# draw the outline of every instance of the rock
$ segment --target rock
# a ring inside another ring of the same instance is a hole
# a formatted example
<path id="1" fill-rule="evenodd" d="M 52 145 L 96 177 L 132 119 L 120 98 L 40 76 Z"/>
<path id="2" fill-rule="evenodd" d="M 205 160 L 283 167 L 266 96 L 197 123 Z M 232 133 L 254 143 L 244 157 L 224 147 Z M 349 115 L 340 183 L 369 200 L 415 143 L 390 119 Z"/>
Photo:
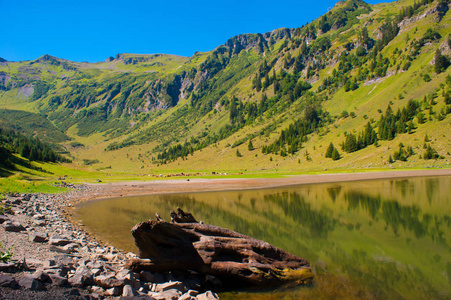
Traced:
<path id="1" fill-rule="evenodd" d="M 80 266 L 76 269 L 75 274 L 82 275 L 89 277 L 92 277 L 93 275 L 89 268 L 85 266 Z"/>
<path id="2" fill-rule="evenodd" d="M 122 296 L 125 297 L 132 297 L 137 295 L 136 291 L 134 290 L 132 286 L 128 285 L 125 285 L 123 288 Z"/>
<path id="3" fill-rule="evenodd" d="M 125 285 L 125 281 L 122 279 L 118 279 L 115 277 L 114 276 L 114 272 L 113 274 L 101 275 L 97 276 L 93 278 L 95 284 L 104 288 L 107 289 L 114 287 L 121 287 Z"/>
<path id="4" fill-rule="evenodd" d="M 75 275 L 69 278 L 68 281 L 69 284 L 74 287 L 79 287 L 81 288 L 92 283 L 92 278 L 90 277 L 79 274 L 75 274 Z"/>
<path id="5" fill-rule="evenodd" d="M 6 221 L 10 220 L 7 216 L 3 215 L 0 215 L 0 224 L 2 224 Z"/>
<path id="6" fill-rule="evenodd" d="M 196 298 L 190 295 L 185 293 L 186 294 L 184 294 L 178 299 L 181 300 L 196 300 Z"/>
<path id="7" fill-rule="evenodd" d="M 102 269 L 103 267 L 103 265 L 99 262 L 90 262 L 85 265 L 91 269 Z"/>
<path id="8" fill-rule="evenodd" d="M 3 224 L 5 231 L 14 232 L 18 232 L 25 231 L 25 227 L 24 227 L 18 222 L 11 221 L 7 221 L 3 223 Z"/>
<path id="9" fill-rule="evenodd" d="M 54 260 L 55 260 L 64 265 L 72 265 L 76 262 L 74 262 L 74 258 L 64 254 L 58 254 L 54 256 Z"/>
<path id="10" fill-rule="evenodd" d="M 71 243 L 71 241 L 66 239 L 59 238 L 55 238 L 53 237 L 49 240 L 49 244 L 55 246 L 64 246 Z"/>
<path id="11" fill-rule="evenodd" d="M 93 286 L 90 288 L 91 292 L 99 294 L 104 294 L 105 292 L 105 290 L 101 287 L 97 286 Z"/>
<path id="12" fill-rule="evenodd" d="M 180 300 L 191 300 L 196 299 L 196 296 L 200 293 L 197 291 L 193 290 L 189 290 L 189 291 L 182 295 L 179 299 Z"/>
<path id="13" fill-rule="evenodd" d="M 49 275 L 42 270 L 37 270 L 37 271 L 28 277 L 36 279 L 42 282 L 45 282 L 50 280 Z"/>
<path id="14" fill-rule="evenodd" d="M 30 290 L 36 291 L 45 290 L 45 288 L 44 284 L 39 280 L 28 276 L 23 278 L 19 281 L 19 284 L 20 286 Z"/>
<path id="15" fill-rule="evenodd" d="M 170 282 L 159 284 L 156 285 L 155 290 L 157 292 L 163 292 L 169 290 L 174 289 L 181 292 L 185 292 L 186 290 L 186 289 L 183 283 L 178 281 L 174 282 Z"/>
<path id="16" fill-rule="evenodd" d="M 179 299 L 182 294 L 183 293 L 178 290 L 174 289 L 171 289 L 166 291 L 157 293 L 152 295 L 153 298 L 161 300 L 165 299 L 165 300 L 169 299 L 170 300 L 175 300 Z"/>
<path id="17" fill-rule="evenodd" d="M 16 267 L 16 264 L 11 262 L 7 263 L 0 263 L 0 271 L 4 271 L 9 269 L 12 268 Z"/>
<path id="18" fill-rule="evenodd" d="M 140 274 L 140 279 L 147 282 L 154 282 L 155 278 L 153 274 L 151 272 L 147 271 L 141 271 Z"/>
<path id="19" fill-rule="evenodd" d="M 210 292 L 212 291 L 208 291 L 202 294 L 199 294 L 196 298 L 199 300 L 215 300 L 220 299 L 217 294 Z"/>
<path id="20" fill-rule="evenodd" d="M 17 287 L 17 283 L 13 277 L 4 274 L 0 274 L 0 287 L 8 287 L 13 288 Z"/>
<path id="21" fill-rule="evenodd" d="M 57 286 L 64 286 L 68 284 L 68 282 L 67 278 L 61 276 L 56 274 L 49 274 L 50 282 L 51 280 L 52 285 Z"/>
<path id="22" fill-rule="evenodd" d="M 48 235 L 45 233 L 37 232 L 33 232 L 29 234 L 29 240 L 33 242 L 37 242 L 41 243 L 49 241 L 48 240 Z"/>
<path id="23" fill-rule="evenodd" d="M 114 288 L 107 289 L 105 292 L 106 295 L 111 296 L 119 296 L 121 293 L 121 288 L 117 287 L 112 287 Z"/>

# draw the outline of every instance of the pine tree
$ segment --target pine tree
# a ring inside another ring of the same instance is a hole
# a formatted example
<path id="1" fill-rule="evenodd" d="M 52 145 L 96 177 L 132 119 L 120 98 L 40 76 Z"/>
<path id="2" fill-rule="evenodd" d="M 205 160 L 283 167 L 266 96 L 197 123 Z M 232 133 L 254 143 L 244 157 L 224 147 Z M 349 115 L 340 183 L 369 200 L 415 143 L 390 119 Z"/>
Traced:
<path id="1" fill-rule="evenodd" d="M 335 148 L 334 147 L 331 157 L 335 162 L 335 160 L 339 160 L 341 157 L 337 149 Z"/>
<path id="2" fill-rule="evenodd" d="M 327 158 L 331 158 L 332 156 L 332 154 L 335 148 L 332 142 L 331 142 L 329 146 L 326 151 L 325 157 Z"/>
<path id="3" fill-rule="evenodd" d="M 438 74 L 445 71 L 450 64 L 450 63 L 449 59 L 445 56 L 442 55 L 440 49 L 437 49 L 435 55 L 435 63 L 434 68 L 435 66 L 435 72 Z"/>
<path id="4" fill-rule="evenodd" d="M 248 149 L 249 151 L 253 151 L 255 149 L 252 143 L 252 141 L 250 138 L 248 145 Z"/>

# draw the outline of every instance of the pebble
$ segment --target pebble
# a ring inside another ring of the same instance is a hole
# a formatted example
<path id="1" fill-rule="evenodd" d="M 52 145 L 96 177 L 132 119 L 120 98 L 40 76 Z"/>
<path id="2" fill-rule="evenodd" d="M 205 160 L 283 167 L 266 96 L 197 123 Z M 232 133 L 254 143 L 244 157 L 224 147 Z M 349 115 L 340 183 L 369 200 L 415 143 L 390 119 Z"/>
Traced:
<path id="1" fill-rule="evenodd" d="M 28 290 L 37 291 L 59 288 L 65 288 L 67 296 L 82 296 L 86 299 L 101 299 L 120 296 L 124 299 L 220 299 L 213 292 L 201 293 L 193 288 L 202 290 L 202 282 L 209 281 L 207 276 L 192 276 L 187 272 L 154 273 L 147 271 L 143 271 L 138 274 L 124 268 L 124 264 L 127 259 L 137 257 L 135 253 L 124 253 L 114 247 L 102 245 L 81 229 L 77 229 L 65 216 L 64 209 L 69 206 L 69 198 L 82 194 L 92 192 L 92 187 L 84 186 L 73 186 L 75 191 L 56 195 L 38 194 L 10 195 L 2 203 L 12 206 L 9 212 L 10 216 L 0 215 L 0 232 L 2 239 L 3 248 L 14 247 L 14 257 L 25 257 L 22 261 L 14 261 L 6 263 L 0 263 L 0 288 L 14 288 L 21 287 Z"/>

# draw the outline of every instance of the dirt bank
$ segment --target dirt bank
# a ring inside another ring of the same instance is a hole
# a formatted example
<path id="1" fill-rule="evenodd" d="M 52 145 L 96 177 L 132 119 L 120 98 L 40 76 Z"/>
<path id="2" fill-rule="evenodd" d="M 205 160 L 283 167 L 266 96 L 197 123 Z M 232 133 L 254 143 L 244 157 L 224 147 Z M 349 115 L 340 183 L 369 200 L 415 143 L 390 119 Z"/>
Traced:
<path id="1" fill-rule="evenodd" d="M 189 178 L 165 180 L 140 181 L 113 183 L 93 184 L 89 184 L 92 192 L 86 195 L 71 200 L 73 204 L 86 201 L 127 196 L 189 192 L 223 191 L 230 190 L 237 190 L 267 188 L 295 185 L 324 183 L 366 180 L 416 177 L 425 176 L 451 176 L 451 169 L 433 169 L 429 170 L 399 170 L 379 172 L 320 174 L 287 176 L 280 178 L 219 178 L 215 179 Z"/>

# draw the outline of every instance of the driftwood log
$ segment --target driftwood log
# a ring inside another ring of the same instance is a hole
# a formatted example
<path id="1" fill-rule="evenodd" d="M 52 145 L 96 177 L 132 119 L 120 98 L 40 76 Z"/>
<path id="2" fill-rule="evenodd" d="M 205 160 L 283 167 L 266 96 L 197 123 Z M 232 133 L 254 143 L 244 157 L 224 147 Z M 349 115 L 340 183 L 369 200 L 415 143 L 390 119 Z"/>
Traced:
<path id="1" fill-rule="evenodd" d="M 131 259 L 127 262 L 126 267 L 136 272 L 147 270 L 153 272 L 161 272 L 177 270 L 192 270 L 200 273 L 214 275 L 226 282 L 243 283 L 259 286 L 278 285 L 288 282 L 294 282 L 300 284 L 304 284 L 310 281 L 313 276 L 310 270 L 309 264 L 306 260 L 286 252 L 263 241 L 220 227 L 198 223 L 192 215 L 177 208 L 177 213 L 171 211 L 171 223 L 166 222 L 156 213 L 157 220 L 149 220 L 135 225 L 132 230 L 132 234 L 139 249 L 139 259 Z"/>

